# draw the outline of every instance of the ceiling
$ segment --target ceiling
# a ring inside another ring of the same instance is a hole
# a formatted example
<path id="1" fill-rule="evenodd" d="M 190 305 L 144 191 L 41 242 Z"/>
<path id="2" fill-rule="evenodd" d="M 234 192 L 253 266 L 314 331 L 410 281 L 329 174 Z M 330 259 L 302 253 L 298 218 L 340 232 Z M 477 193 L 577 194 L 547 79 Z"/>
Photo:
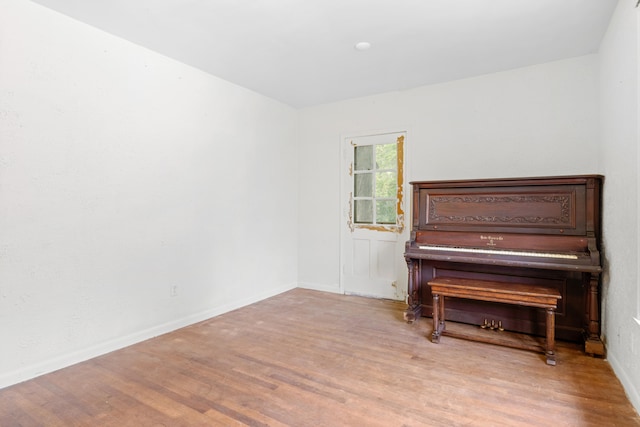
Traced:
<path id="1" fill-rule="evenodd" d="M 137 44 L 294 107 L 306 107 L 340 100 L 454 80 L 597 52 L 617 0 L 108 0 L 31 0 Z M 360 41 L 370 42 L 371 48 L 361 52 L 353 47 Z"/>

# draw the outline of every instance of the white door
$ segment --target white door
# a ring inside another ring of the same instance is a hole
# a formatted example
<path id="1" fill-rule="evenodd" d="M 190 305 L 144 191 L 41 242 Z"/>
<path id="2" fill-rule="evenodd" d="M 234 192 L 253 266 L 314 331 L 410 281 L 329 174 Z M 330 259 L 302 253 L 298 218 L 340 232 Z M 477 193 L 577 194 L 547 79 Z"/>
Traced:
<path id="1" fill-rule="evenodd" d="M 341 230 L 341 288 L 344 293 L 399 300 L 404 300 L 406 296 L 407 278 L 407 267 L 403 257 L 405 240 L 409 237 L 405 225 L 405 202 L 404 159 L 406 132 L 397 132 L 344 138 L 343 143 L 343 155 L 342 204 L 343 220 Z"/>

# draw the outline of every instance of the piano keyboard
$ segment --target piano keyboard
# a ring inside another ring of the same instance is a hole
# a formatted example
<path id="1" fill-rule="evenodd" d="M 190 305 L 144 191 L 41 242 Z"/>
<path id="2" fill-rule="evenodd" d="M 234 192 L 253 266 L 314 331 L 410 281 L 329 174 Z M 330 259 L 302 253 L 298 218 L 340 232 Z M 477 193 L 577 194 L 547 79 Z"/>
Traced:
<path id="1" fill-rule="evenodd" d="M 420 249 L 442 251 L 457 252 L 469 253 L 488 254 L 537 257 L 563 259 L 571 259 L 575 260 L 579 257 L 573 254 L 557 253 L 546 253 L 522 251 L 500 250 L 477 248 L 449 247 L 451 246 L 421 245 L 423 246 L 419 246 Z"/>

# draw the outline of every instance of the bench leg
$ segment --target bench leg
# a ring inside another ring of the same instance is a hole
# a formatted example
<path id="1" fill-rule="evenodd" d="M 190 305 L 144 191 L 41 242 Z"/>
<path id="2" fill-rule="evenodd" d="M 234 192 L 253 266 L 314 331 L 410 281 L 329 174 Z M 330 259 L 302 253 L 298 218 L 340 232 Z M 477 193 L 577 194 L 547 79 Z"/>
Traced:
<path id="1" fill-rule="evenodd" d="M 546 363 L 550 365 L 556 365 L 555 352 L 555 312 L 553 308 L 546 308 L 546 346 L 545 350 L 546 354 Z"/>
<path id="2" fill-rule="evenodd" d="M 442 297 L 438 294 L 433 294 L 433 329 L 431 341 L 434 343 L 439 343 L 440 336 L 445 327 L 444 318 L 444 297 Z"/>

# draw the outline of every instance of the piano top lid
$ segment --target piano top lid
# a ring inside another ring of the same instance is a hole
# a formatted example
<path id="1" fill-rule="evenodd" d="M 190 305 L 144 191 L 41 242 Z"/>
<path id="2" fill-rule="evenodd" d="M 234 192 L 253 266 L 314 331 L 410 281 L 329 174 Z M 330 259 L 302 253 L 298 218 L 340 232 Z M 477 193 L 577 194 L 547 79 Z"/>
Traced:
<path id="1" fill-rule="evenodd" d="M 599 228 L 600 175 L 582 175 L 559 177 L 514 178 L 420 182 L 414 182 L 413 230 L 455 231 L 497 233 L 548 234 L 582 236 L 594 236 Z"/>
<path id="2" fill-rule="evenodd" d="M 487 185 L 498 186 L 507 186 L 545 185 L 579 183 L 584 183 L 590 180 L 594 180 L 602 183 L 605 176 L 597 174 L 585 174 L 583 175 L 549 176 L 527 177 L 503 178 L 462 179 L 452 180 L 410 181 L 411 186 L 421 186 L 438 187 L 442 188 L 447 187 L 482 187 Z"/>

